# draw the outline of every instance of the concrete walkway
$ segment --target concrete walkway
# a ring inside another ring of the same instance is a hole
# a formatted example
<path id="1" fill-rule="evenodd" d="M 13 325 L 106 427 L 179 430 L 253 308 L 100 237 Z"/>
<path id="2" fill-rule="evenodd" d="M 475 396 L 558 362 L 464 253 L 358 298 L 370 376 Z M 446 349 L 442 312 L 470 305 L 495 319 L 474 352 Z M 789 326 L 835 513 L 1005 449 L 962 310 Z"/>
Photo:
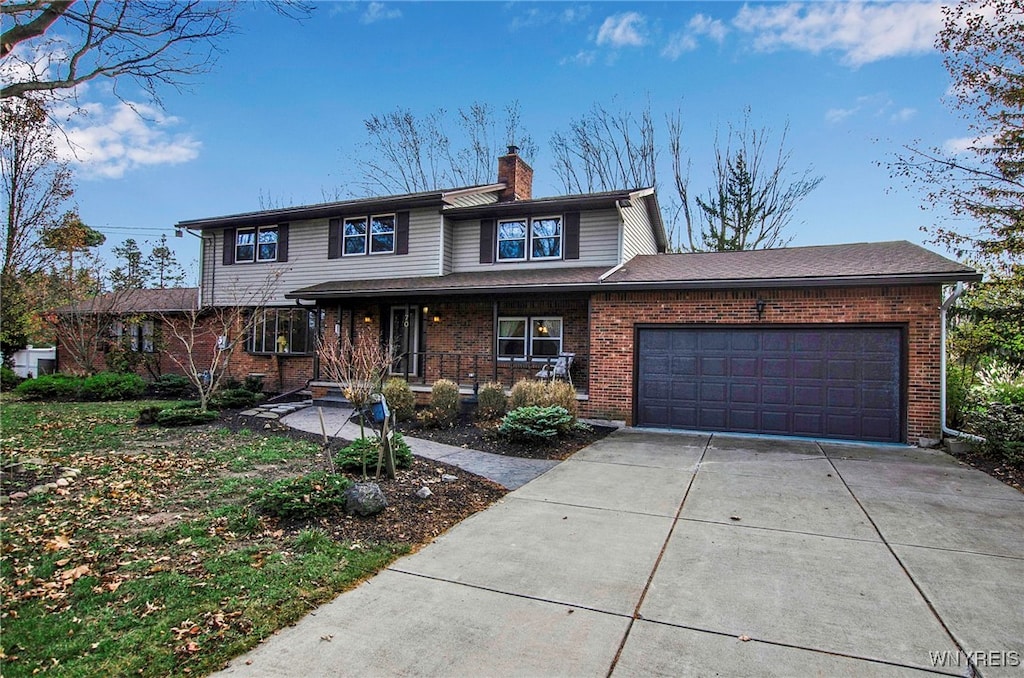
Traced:
<path id="1" fill-rule="evenodd" d="M 491 480 L 509 489 L 517 489 L 558 465 L 559 461 L 526 459 L 471 450 L 406 436 L 405 440 L 415 455 L 450 464 L 474 474 Z M 323 407 L 324 428 L 329 436 L 353 440 L 360 436 L 358 421 L 348 421 L 353 410 L 347 408 Z M 285 414 L 279 421 L 293 428 L 320 435 L 322 431 L 319 414 L 316 407 L 306 407 Z"/>
<path id="2" fill-rule="evenodd" d="M 626 429 L 601 440 L 358 587 L 342 595 L 231 664 L 223 676 L 422 676 L 886 676 L 971 675 L 970 657 L 982 676 L 1024 676 L 1024 495 L 940 452 L 893 446 L 861 446 L 757 438 L 663 433 Z"/>

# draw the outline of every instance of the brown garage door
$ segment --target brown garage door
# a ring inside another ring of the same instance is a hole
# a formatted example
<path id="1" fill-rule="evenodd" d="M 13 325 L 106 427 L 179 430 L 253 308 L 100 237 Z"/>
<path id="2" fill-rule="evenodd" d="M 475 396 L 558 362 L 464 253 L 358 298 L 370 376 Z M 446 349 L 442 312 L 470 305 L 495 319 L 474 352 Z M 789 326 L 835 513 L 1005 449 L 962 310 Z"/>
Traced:
<path id="1" fill-rule="evenodd" d="M 901 366 L 901 330 L 897 328 L 815 328 L 770 329 L 706 328 L 645 328 L 638 330 L 637 425 L 644 426 L 896 442 L 902 441 Z"/>

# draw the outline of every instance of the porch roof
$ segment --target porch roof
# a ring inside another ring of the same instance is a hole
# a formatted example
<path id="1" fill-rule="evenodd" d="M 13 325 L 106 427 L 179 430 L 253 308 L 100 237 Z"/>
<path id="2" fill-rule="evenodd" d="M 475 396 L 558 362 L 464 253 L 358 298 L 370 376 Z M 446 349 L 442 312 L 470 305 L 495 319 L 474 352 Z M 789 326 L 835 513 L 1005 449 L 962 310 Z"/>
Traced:
<path id="1" fill-rule="evenodd" d="M 625 290 L 680 289 L 717 289 L 928 284 L 980 280 L 982 276 L 972 268 L 906 241 L 801 247 L 751 251 L 641 255 L 615 268 L 594 267 L 523 268 L 457 273 L 441 276 L 333 281 L 299 289 L 286 294 L 286 298 L 312 300 L 329 298 L 405 296 L 414 294 L 426 296 L 537 292 L 605 292 Z"/>
<path id="2" fill-rule="evenodd" d="M 440 276 L 337 281 L 324 283 L 296 290 L 286 294 L 286 298 L 308 300 L 345 297 L 378 297 L 415 294 L 428 296 L 443 295 L 463 295 L 500 292 L 504 293 L 541 292 L 556 289 L 560 291 L 583 291 L 593 289 L 599 282 L 599 277 L 609 269 L 605 267 L 573 267 L 569 268 L 513 269 L 490 271 L 458 273 Z"/>

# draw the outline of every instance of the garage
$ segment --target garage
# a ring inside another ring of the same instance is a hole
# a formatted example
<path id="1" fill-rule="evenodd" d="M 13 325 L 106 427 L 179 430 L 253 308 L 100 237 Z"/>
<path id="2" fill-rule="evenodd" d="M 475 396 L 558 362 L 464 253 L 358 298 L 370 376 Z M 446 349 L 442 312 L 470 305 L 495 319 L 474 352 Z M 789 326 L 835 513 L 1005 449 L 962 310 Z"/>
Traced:
<path id="1" fill-rule="evenodd" d="M 893 442 L 903 442 L 902 362 L 903 330 L 899 327 L 827 327 L 815 326 L 766 328 L 732 327 L 670 327 L 650 326 L 637 328 L 636 385 L 636 423 L 641 426 Z"/>

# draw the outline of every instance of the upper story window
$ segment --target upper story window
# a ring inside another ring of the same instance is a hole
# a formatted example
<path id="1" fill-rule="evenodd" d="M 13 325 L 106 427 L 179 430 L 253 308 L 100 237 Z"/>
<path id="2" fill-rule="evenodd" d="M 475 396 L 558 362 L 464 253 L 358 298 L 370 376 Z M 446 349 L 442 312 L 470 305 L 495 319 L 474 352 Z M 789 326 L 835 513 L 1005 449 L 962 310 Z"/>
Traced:
<path id="1" fill-rule="evenodd" d="M 349 218 L 344 219 L 343 238 L 343 256 L 350 256 L 370 254 L 390 254 L 395 252 L 396 230 L 396 214 Z"/>
<path id="2" fill-rule="evenodd" d="M 240 263 L 257 261 L 262 262 L 278 261 L 278 242 L 279 234 L 277 226 L 250 229 L 240 229 L 236 231 L 234 262 Z"/>
<path id="3" fill-rule="evenodd" d="M 528 219 L 500 220 L 497 224 L 497 261 L 502 262 L 553 259 L 562 259 L 562 217 L 551 216 Z"/>

